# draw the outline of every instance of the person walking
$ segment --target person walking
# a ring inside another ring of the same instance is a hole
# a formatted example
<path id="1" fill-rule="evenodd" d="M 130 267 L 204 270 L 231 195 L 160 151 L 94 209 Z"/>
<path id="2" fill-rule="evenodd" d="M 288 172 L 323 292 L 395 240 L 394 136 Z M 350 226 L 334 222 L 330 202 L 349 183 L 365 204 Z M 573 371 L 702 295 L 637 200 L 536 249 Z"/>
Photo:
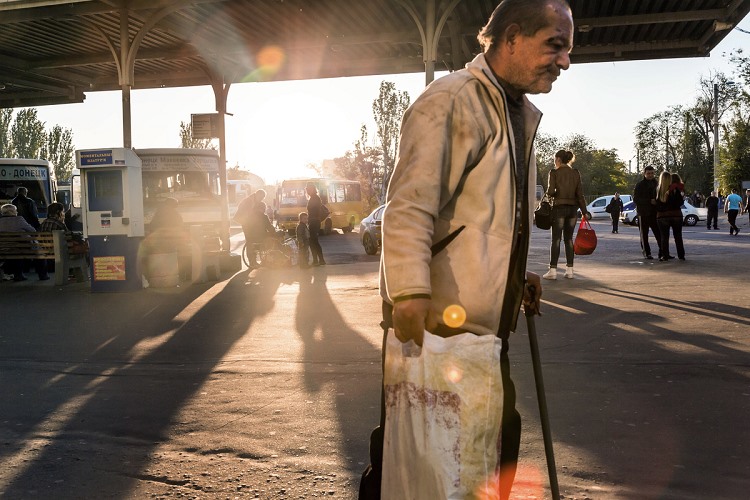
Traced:
<path id="1" fill-rule="evenodd" d="M 326 265 L 319 239 L 321 223 L 327 218 L 328 210 L 324 205 L 317 191 L 316 185 L 309 181 L 306 186 L 306 192 L 308 196 L 307 210 L 309 223 L 309 231 L 310 235 L 309 242 L 312 255 L 312 266 Z"/>
<path id="2" fill-rule="evenodd" d="M 669 236 L 671 228 L 675 242 L 677 255 L 680 260 L 685 260 L 685 253 L 682 235 L 683 220 L 681 208 L 684 202 L 684 185 L 678 174 L 665 171 L 660 174 L 657 190 L 656 213 L 661 239 L 661 247 L 662 255 L 659 260 L 665 262 L 673 258 L 669 251 Z"/>
<path id="3" fill-rule="evenodd" d="M 520 443 L 520 416 L 515 407 L 515 389 L 509 372 L 508 341 L 523 302 L 528 314 L 538 314 L 542 288 L 539 275 L 526 271 L 531 221 L 535 200 L 536 166 L 533 141 L 542 114 L 524 95 L 549 92 L 560 73 L 569 67 L 573 35 L 572 12 L 564 0 L 502 0 L 478 36 L 483 51 L 464 68 L 434 81 L 410 107 L 403 118 L 398 159 L 386 194 L 387 203 L 383 217 L 383 238 L 380 274 L 384 340 L 391 326 L 400 342 L 422 344 L 424 330 L 443 337 L 468 332 L 478 335 L 498 335 L 502 340 L 501 365 L 503 397 L 501 435 L 499 499 L 507 499 L 514 479 Z M 381 391 L 380 426 L 372 432 L 370 440 L 370 464 L 361 477 L 359 499 L 380 499 L 385 413 L 384 397 Z M 449 326 L 443 314 L 448 306 L 461 307 L 466 320 L 458 326 Z M 408 470 L 411 463 L 396 464 Z"/>
<path id="4" fill-rule="evenodd" d="M 661 239 L 659 227 L 657 223 L 655 206 L 656 204 L 657 183 L 654 167 L 650 166 L 645 166 L 643 173 L 643 179 L 638 182 L 634 188 L 633 199 L 636 204 L 636 208 L 638 216 L 638 221 L 641 247 L 644 258 L 649 259 L 653 259 L 650 245 L 648 240 L 649 228 L 654 235 L 658 248 L 658 257 L 662 257 Z"/>
<path id="5" fill-rule="evenodd" d="M 623 210 L 623 203 L 618 193 L 616 193 L 606 208 L 606 212 L 610 214 L 612 221 L 612 234 L 618 234 L 618 227 L 620 215 Z"/>
<path id="6" fill-rule="evenodd" d="M 727 196 L 724 206 L 724 210 L 727 215 L 728 221 L 730 225 L 730 235 L 739 235 L 740 229 L 736 224 L 736 220 L 742 206 L 742 198 L 737 193 L 737 188 L 731 188 L 731 194 Z"/>
<path id="7" fill-rule="evenodd" d="M 577 212 L 579 208 L 584 217 L 590 220 L 591 216 L 587 210 L 584 197 L 580 172 L 571 166 L 576 159 L 572 151 L 560 150 L 555 154 L 555 168 L 549 172 L 548 181 L 547 195 L 552 201 L 552 234 L 549 269 L 542 277 L 549 280 L 556 280 L 561 240 L 564 240 L 566 260 L 566 268 L 565 277 L 572 279 L 574 275 L 574 259 L 573 236 L 577 219 Z"/>
<path id="8" fill-rule="evenodd" d="M 707 229 L 711 231 L 712 224 L 713 222 L 713 229 L 718 230 L 719 199 L 716 195 L 716 191 L 711 191 L 710 196 L 706 198 L 705 203 L 707 211 Z"/>
<path id="9" fill-rule="evenodd" d="M 742 213 L 750 213 L 750 189 L 747 189 L 746 192 L 745 201 L 745 205 Z"/>

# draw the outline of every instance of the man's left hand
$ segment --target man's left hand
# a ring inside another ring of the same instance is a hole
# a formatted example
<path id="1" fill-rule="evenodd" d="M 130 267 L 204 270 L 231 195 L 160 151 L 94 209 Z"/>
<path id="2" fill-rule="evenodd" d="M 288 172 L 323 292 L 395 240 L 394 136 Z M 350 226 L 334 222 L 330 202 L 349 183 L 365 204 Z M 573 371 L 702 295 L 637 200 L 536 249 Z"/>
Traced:
<path id="1" fill-rule="evenodd" d="M 542 286 L 540 277 L 538 274 L 531 272 L 526 272 L 526 282 L 524 288 L 523 301 L 524 311 L 527 316 L 537 315 L 541 315 L 540 304 L 541 306 Z M 533 294 L 530 292 L 533 286 Z"/>

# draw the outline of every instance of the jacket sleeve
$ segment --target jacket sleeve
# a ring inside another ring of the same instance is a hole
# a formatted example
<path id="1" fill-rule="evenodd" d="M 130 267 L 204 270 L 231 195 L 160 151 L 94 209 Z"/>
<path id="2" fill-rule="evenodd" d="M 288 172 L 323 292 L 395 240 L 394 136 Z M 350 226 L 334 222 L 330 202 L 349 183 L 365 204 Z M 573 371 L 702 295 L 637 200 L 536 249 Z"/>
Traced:
<path id="1" fill-rule="evenodd" d="M 546 194 L 550 198 L 554 198 L 555 193 L 557 188 L 556 183 L 556 176 L 554 175 L 555 171 L 553 166 L 548 175 L 548 186 Z"/>
<path id="2" fill-rule="evenodd" d="M 388 188 L 387 205 L 383 215 L 382 261 L 381 265 L 387 294 L 391 301 L 402 296 L 418 294 L 431 294 L 430 263 L 432 258 L 431 248 L 436 221 L 444 205 L 452 198 L 460 183 L 466 167 L 476 162 L 483 148 L 485 139 L 475 119 L 487 111 L 473 109 L 470 103 L 447 91 L 427 91 L 405 113 L 402 125 L 398 159 Z"/>

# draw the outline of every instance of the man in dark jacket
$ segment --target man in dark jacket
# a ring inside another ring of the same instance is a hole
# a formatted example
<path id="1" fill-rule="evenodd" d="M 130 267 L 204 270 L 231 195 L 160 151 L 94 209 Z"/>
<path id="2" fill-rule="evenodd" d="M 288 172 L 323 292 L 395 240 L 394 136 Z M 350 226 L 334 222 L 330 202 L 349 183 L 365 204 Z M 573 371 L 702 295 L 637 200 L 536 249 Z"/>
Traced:
<path id="1" fill-rule="evenodd" d="M 718 230 L 719 199 L 716 195 L 716 191 L 712 191 L 710 195 L 706 200 L 707 216 L 707 229 L 710 230 L 713 222 L 713 229 Z"/>
<path id="2" fill-rule="evenodd" d="M 40 231 L 40 224 L 36 204 L 32 199 L 28 198 L 28 191 L 26 187 L 19 187 L 17 190 L 17 196 L 10 202 L 17 207 L 18 215 L 24 218 L 35 230 Z"/>
<path id="3" fill-rule="evenodd" d="M 655 177 L 655 172 L 653 166 L 646 166 L 643 173 L 644 178 L 636 184 L 634 191 L 633 198 L 635 202 L 638 215 L 640 234 L 640 241 L 643 254 L 646 259 L 653 259 L 650 246 L 648 240 L 649 229 L 651 229 L 659 247 L 658 257 L 662 257 L 662 250 L 660 244 L 660 232 L 657 224 L 655 207 L 658 182 Z"/>

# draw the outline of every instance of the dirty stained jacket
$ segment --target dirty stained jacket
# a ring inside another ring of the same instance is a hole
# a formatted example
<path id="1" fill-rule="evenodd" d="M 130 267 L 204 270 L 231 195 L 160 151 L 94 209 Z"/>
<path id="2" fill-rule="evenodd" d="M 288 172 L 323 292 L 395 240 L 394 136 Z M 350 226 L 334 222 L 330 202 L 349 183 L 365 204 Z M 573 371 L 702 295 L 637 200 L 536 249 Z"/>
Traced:
<path id="1" fill-rule="evenodd" d="M 383 220 L 383 241 L 381 261 L 381 296 L 389 302 L 408 296 L 429 294 L 440 323 L 448 305 L 458 305 L 466 312 L 466 320 L 460 328 L 482 335 L 493 335 L 497 333 L 509 270 L 511 252 L 516 239 L 515 143 L 503 91 L 481 53 L 463 69 L 434 81 L 404 114 L 398 158 L 389 186 Z M 524 97 L 527 157 L 528 220 L 524 221 L 530 228 L 536 181 L 533 141 L 542 113 Z"/>

